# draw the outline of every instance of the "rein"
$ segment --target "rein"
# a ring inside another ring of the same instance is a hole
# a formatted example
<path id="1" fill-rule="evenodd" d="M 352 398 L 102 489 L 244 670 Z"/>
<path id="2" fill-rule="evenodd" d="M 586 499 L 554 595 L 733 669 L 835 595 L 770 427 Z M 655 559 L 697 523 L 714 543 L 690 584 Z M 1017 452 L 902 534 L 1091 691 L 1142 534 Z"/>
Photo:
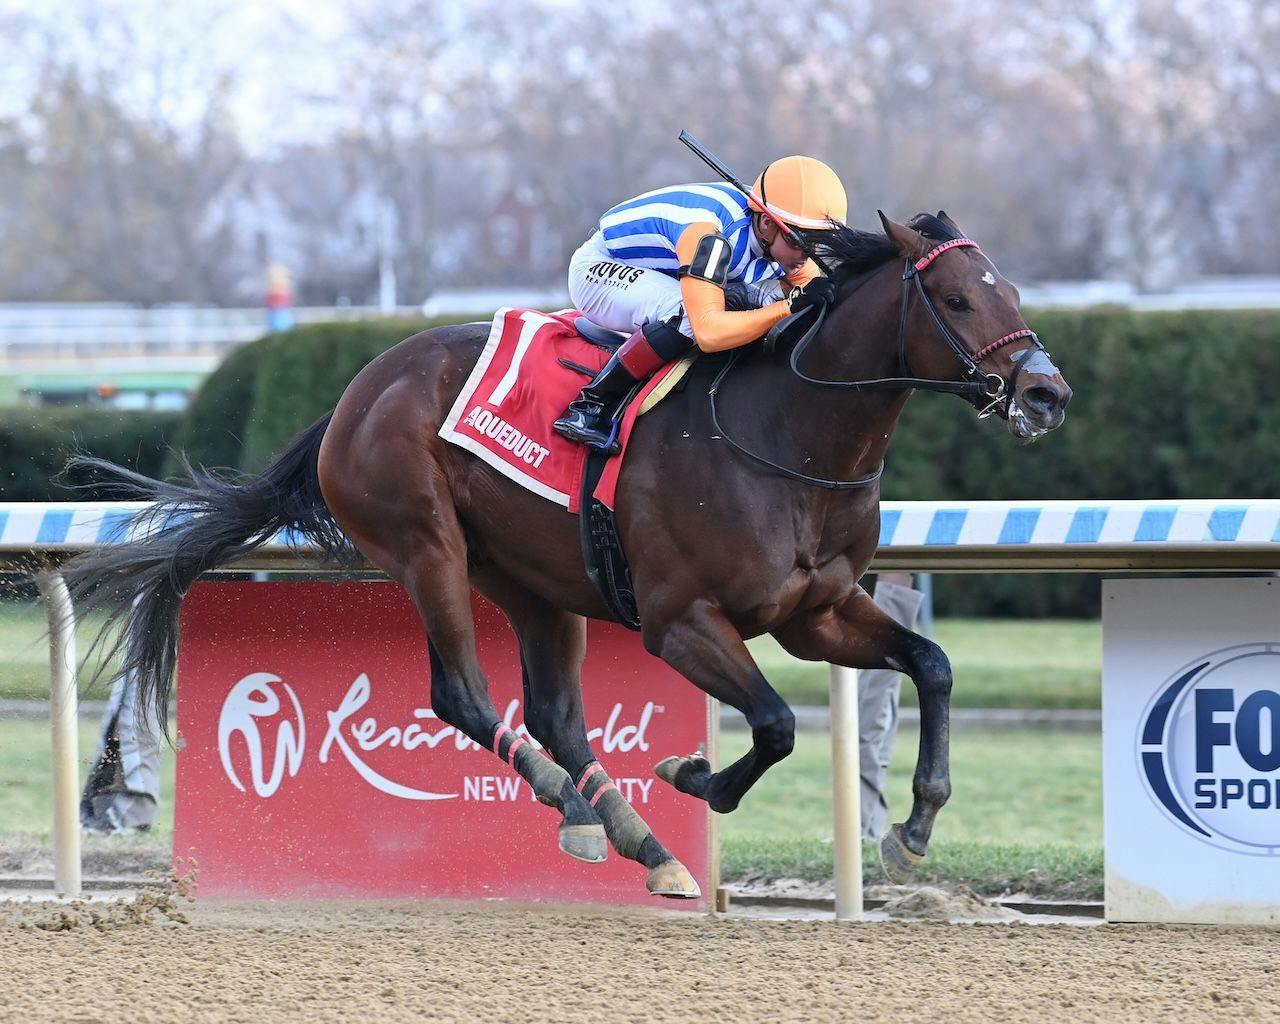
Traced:
<path id="1" fill-rule="evenodd" d="M 923 390 L 961 395 L 978 409 L 980 419 L 989 416 L 1003 404 L 1007 416 L 1018 376 L 1028 357 L 1044 348 L 1037 335 L 1027 327 L 1010 333 L 971 353 L 944 323 L 923 287 L 922 274 L 940 255 L 954 248 L 979 248 L 976 242 L 961 237 L 939 245 L 914 262 L 904 262 L 901 308 L 896 348 L 899 376 L 855 381 L 834 381 L 809 376 L 799 368 L 799 360 L 826 320 L 826 306 L 817 307 L 812 321 L 792 348 L 788 366 L 795 377 L 812 386 L 857 391 L 888 390 Z M 961 381 L 912 377 L 905 355 L 906 324 L 913 287 L 933 325 L 965 371 Z M 714 379 L 708 393 L 712 423 L 719 435 L 738 453 L 784 477 L 830 490 L 846 490 L 871 485 L 880 479 L 884 470 L 883 461 L 872 475 L 848 480 L 835 480 L 811 476 L 775 463 L 741 445 L 724 430 L 719 421 L 716 399 L 721 386 L 741 356 L 737 349 Z M 1000 374 L 981 371 L 980 364 L 985 358 L 1009 344 L 1023 338 L 1031 338 L 1032 344 L 1014 360 L 1014 371 L 1007 382 Z M 796 317 L 791 316 L 772 327 L 765 340 L 766 351 L 772 351 Z"/>
<path id="2" fill-rule="evenodd" d="M 762 466 L 785 477 L 807 484 L 832 490 L 846 490 L 866 486 L 877 482 L 883 474 L 884 465 L 883 461 L 875 472 L 869 476 L 847 480 L 834 480 L 811 476 L 773 462 L 747 449 L 728 434 L 719 421 L 716 400 L 718 392 L 723 382 L 740 358 L 740 350 L 733 352 L 725 365 L 714 378 L 708 393 L 712 423 L 717 433 L 735 451 Z M 820 310 L 813 325 L 806 333 L 806 338 L 821 325 L 825 317 L 825 310 Z"/>

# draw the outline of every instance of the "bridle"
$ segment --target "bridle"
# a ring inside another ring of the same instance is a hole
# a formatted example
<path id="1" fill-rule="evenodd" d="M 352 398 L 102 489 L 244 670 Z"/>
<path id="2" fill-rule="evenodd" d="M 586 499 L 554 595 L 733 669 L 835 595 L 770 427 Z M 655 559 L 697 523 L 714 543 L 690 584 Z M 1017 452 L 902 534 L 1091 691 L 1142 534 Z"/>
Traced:
<path id="1" fill-rule="evenodd" d="M 832 381 L 811 377 L 799 369 L 799 360 L 817 333 L 827 310 L 822 310 L 792 349 L 789 366 L 797 377 L 814 386 L 860 391 L 920 389 L 961 395 L 977 407 L 981 417 L 989 416 L 1003 405 L 1006 416 L 1016 388 L 1016 381 L 1024 363 L 1034 353 L 1045 349 L 1035 333 L 1027 327 L 1010 333 L 971 353 L 946 324 L 934 306 L 923 286 L 923 272 L 945 252 L 959 248 L 972 248 L 981 251 L 976 242 L 966 238 L 958 238 L 944 242 L 913 262 L 909 259 L 904 262 L 901 304 L 896 349 L 899 376 L 857 381 Z M 961 380 L 944 380 L 912 376 L 907 362 L 905 348 L 907 319 L 910 311 L 913 289 L 935 329 L 963 368 Z M 1014 360 L 1014 370 L 1007 382 L 1000 374 L 982 371 L 981 362 L 1005 346 L 1023 338 L 1031 338 L 1032 344 Z"/>
<path id="2" fill-rule="evenodd" d="M 943 253 L 955 248 L 972 248 L 981 252 L 977 243 L 967 238 L 956 238 L 941 244 L 913 263 L 909 259 L 904 266 L 902 298 L 897 342 L 898 362 L 902 381 L 911 381 L 910 387 L 929 390 L 952 391 L 941 385 L 959 383 L 968 385 L 966 391 L 953 391 L 964 395 L 978 408 L 980 419 L 989 416 L 1003 403 L 1006 416 L 1016 388 L 1016 381 L 1024 363 L 1035 351 L 1045 349 L 1035 332 L 1027 327 L 1007 334 L 971 353 L 943 321 L 923 288 L 922 273 Z M 911 377 L 905 355 L 905 329 L 913 286 L 929 318 L 964 370 L 964 379 L 959 382 L 936 381 Z M 1013 361 L 1014 368 L 1008 382 L 998 374 L 982 371 L 980 367 L 983 360 L 1005 346 L 1023 338 L 1031 338 L 1032 344 Z M 797 372 L 794 358 L 791 367 Z"/>
<path id="3" fill-rule="evenodd" d="M 812 386 L 855 391 L 890 390 L 924 390 L 961 395 L 977 409 L 981 419 L 1002 408 L 1008 417 L 1018 376 L 1027 360 L 1038 351 L 1046 351 L 1035 332 L 1026 327 L 1010 333 L 971 353 L 946 325 L 927 294 L 922 283 L 923 272 L 945 252 L 958 248 L 972 248 L 981 251 L 977 243 L 967 238 L 955 238 L 937 246 L 918 259 L 904 261 L 901 307 L 896 347 L 898 376 L 854 381 L 834 381 L 809 376 L 798 367 L 800 359 L 825 322 L 826 306 L 812 307 L 812 322 L 792 347 L 789 363 L 792 374 Z M 913 377 L 905 357 L 906 324 L 914 289 L 935 329 L 961 365 L 964 374 L 959 381 Z M 884 463 L 870 476 L 849 480 L 832 480 L 811 476 L 779 465 L 743 447 L 725 432 L 717 416 L 716 398 L 721 385 L 741 356 L 737 349 L 713 381 L 709 393 L 712 421 L 718 433 L 737 452 L 774 472 L 807 484 L 835 490 L 858 488 L 877 482 L 883 474 Z M 1013 371 L 1007 381 L 999 374 L 981 370 L 981 362 L 1002 348 L 1025 337 L 1033 343 L 1013 359 Z M 766 351 L 771 351 L 794 324 L 796 317 L 809 315 L 809 309 L 785 319 L 771 329 L 765 341 Z"/>

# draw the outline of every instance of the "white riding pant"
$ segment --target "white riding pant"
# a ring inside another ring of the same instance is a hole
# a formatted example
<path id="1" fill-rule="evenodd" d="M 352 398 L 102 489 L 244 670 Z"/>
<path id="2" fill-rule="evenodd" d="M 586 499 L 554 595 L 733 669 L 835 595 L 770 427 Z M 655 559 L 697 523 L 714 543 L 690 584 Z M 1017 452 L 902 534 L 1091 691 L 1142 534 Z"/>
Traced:
<path id="1" fill-rule="evenodd" d="M 610 256 L 600 232 L 596 231 L 574 253 L 569 263 L 568 288 L 572 305 L 598 326 L 630 334 L 646 323 L 670 321 L 679 315 L 678 329 L 689 338 L 694 336 L 688 320 L 684 315 L 680 285 L 677 279 L 659 271 L 632 265 Z M 776 280 L 750 286 L 753 303 L 763 305 L 782 297 L 781 285 Z"/>
<path id="2" fill-rule="evenodd" d="M 667 321 L 683 312 L 679 280 L 658 271 L 630 265 L 616 259 L 607 252 L 602 235 L 597 230 L 579 247 L 570 260 L 568 276 L 569 295 L 574 307 L 599 326 L 630 334 L 646 323 Z M 678 328 L 692 338 L 687 320 L 682 317 Z"/>

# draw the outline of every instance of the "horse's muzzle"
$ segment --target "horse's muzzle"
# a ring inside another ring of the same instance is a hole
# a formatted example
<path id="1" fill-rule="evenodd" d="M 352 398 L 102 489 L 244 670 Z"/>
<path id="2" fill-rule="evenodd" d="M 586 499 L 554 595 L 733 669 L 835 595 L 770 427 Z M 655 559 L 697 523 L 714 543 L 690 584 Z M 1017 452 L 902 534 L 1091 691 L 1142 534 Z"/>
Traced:
<path id="1" fill-rule="evenodd" d="M 1010 432 L 1019 440 L 1031 441 L 1061 425 L 1065 418 L 1065 412 L 1072 396 L 1072 389 L 1060 378 L 1040 377 L 1019 390 L 1010 406 L 1008 420 Z"/>

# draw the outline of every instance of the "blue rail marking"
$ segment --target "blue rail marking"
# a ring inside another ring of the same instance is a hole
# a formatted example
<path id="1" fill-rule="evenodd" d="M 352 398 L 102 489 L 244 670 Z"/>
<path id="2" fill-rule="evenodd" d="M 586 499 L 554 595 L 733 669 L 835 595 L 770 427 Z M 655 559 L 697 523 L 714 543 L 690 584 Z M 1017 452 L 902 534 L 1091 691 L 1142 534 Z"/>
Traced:
<path id="1" fill-rule="evenodd" d="M 1211 539 L 1218 541 L 1235 541 L 1243 521 L 1246 511 L 1243 507 L 1235 506 L 1223 506 L 1216 509 L 1211 515 L 1209 521 L 1209 531 Z"/>
<path id="2" fill-rule="evenodd" d="M 102 517 L 96 537 L 96 542 L 103 544 L 114 544 L 123 543 L 128 540 L 129 528 L 135 513 L 128 510 L 108 510 Z"/>
<path id="3" fill-rule="evenodd" d="M 1029 544 L 1042 511 L 1038 508 L 1024 509 L 1014 509 L 1010 510 L 1005 518 L 997 543 L 1001 545 L 1012 544 Z"/>
<path id="4" fill-rule="evenodd" d="M 54 510 L 49 510 L 44 513 L 36 539 L 36 544 L 56 544 L 65 542 L 73 516 L 72 511 Z"/>
<path id="5" fill-rule="evenodd" d="M 888 546 L 892 544 L 894 535 L 901 519 L 901 510 L 883 510 L 881 516 L 879 546 Z"/>
<path id="6" fill-rule="evenodd" d="M 1137 528 L 1134 540 L 1141 542 L 1163 542 L 1168 538 L 1177 510 L 1175 506 L 1151 506 L 1144 511 Z"/>
<path id="7" fill-rule="evenodd" d="M 1105 524 L 1109 510 L 1105 507 L 1094 506 L 1081 508 L 1076 510 L 1066 536 L 1065 543 L 1096 543 Z"/>
<path id="8" fill-rule="evenodd" d="M 967 518 L 967 511 L 961 510 L 938 510 L 934 515 L 925 541 L 925 545 L 950 545 L 955 544 Z"/>

